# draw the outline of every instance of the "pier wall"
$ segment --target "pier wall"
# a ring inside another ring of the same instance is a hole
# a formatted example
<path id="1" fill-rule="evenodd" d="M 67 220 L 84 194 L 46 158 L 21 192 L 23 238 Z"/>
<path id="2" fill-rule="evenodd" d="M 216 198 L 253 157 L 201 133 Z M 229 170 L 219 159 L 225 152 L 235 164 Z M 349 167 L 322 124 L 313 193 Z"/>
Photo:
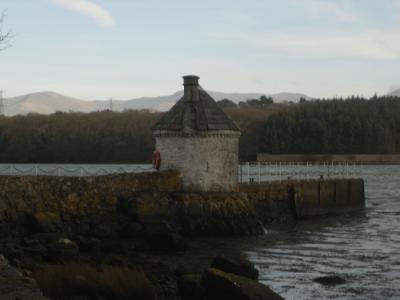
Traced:
<path id="1" fill-rule="evenodd" d="M 100 238 L 113 238 L 121 236 L 139 238 L 147 238 L 152 232 L 171 228 L 185 236 L 201 235 L 262 234 L 264 226 L 270 223 L 282 223 L 289 222 L 297 218 L 303 218 L 327 214 L 349 212 L 365 208 L 364 181 L 357 179 L 271 182 L 264 184 L 243 184 L 239 186 L 239 192 L 217 192 L 213 193 L 183 192 L 179 174 L 175 172 L 152 173 L 91 177 L 38 177 L 34 176 L 14 177 L 0 177 L 0 234 L 25 235 L 40 233 L 62 232 L 74 236 L 94 236 Z"/>
<path id="2" fill-rule="evenodd" d="M 250 197 L 254 199 L 257 207 L 264 206 L 259 213 L 267 220 L 272 220 L 281 218 L 286 215 L 287 219 L 293 218 L 298 219 L 329 214 L 335 214 L 361 210 L 365 208 L 364 182 L 362 179 L 333 179 L 331 180 L 309 180 L 289 181 L 275 182 L 264 184 L 244 184 L 240 185 L 240 191 L 245 193 Z"/>
<path id="3" fill-rule="evenodd" d="M 339 180 L 307 182 L 299 182 L 294 185 L 297 195 L 295 196 L 296 210 L 297 218 L 329 214 L 330 213 L 344 213 L 364 209 L 365 205 L 364 186 L 363 180 L 359 179 L 337 179 Z"/>

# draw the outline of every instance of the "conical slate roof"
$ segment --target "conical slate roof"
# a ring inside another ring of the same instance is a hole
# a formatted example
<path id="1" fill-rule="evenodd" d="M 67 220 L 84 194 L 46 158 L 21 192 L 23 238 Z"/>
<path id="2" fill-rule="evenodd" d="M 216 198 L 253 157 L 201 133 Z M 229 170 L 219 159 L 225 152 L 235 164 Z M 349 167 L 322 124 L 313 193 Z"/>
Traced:
<path id="1" fill-rule="evenodd" d="M 238 127 L 223 111 L 209 94 L 199 86 L 198 81 L 199 77 L 195 76 L 184 76 L 184 86 L 185 88 L 184 95 L 168 112 L 164 114 L 156 124 L 152 128 L 153 131 L 170 131 L 187 132 L 220 130 L 225 131 L 241 131 Z"/>

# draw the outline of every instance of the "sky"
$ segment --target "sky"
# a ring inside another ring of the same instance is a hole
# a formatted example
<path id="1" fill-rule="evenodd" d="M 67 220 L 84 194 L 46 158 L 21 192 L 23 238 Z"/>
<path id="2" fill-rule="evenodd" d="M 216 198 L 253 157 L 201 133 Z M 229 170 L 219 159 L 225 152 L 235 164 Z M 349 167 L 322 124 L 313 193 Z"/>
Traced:
<path id="1" fill-rule="evenodd" d="M 337 96 L 385 94 L 391 89 L 400 87 L 400 0 L 167 0 L 0 0 L 0 11 L 5 11 L 7 15 L 3 26 L 13 32 L 12 47 L 0 52 L 0 87 L 7 97 L 42 91 L 53 91 L 72 97 L 90 100 L 114 99 L 129 99 L 144 96 L 157 96 L 171 94 L 182 88 L 182 75 L 193 74 L 200 76 L 200 83 L 205 89 L 226 92 L 257 92 L 262 93 L 297 92 L 313 97 L 333 97 Z"/>

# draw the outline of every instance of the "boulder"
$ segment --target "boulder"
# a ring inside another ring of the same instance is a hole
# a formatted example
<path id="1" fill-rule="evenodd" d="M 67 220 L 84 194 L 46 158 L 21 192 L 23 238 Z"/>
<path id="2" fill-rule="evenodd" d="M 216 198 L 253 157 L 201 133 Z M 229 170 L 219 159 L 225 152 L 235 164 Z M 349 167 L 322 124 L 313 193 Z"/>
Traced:
<path id="1" fill-rule="evenodd" d="M 215 268 L 223 271 L 227 273 L 231 273 L 252 279 L 257 280 L 259 275 L 258 271 L 250 261 L 239 255 L 233 255 L 229 256 L 225 255 L 219 255 L 215 257 L 211 265 L 211 268 Z"/>
<path id="2" fill-rule="evenodd" d="M 178 277 L 177 280 L 179 291 L 179 293 L 183 300 L 201 300 L 205 299 L 204 296 L 204 290 L 201 285 L 201 275 L 199 274 L 185 274 L 183 275 Z"/>
<path id="3" fill-rule="evenodd" d="M 48 253 L 48 251 L 46 247 L 39 243 L 35 244 L 24 246 L 22 248 L 24 255 L 28 255 L 30 257 L 34 257 L 40 259 L 47 257 Z"/>
<path id="4" fill-rule="evenodd" d="M 333 286 L 343 284 L 347 283 L 346 282 L 346 280 L 338 276 L 334 275 L 330 276 L 328 276 L 318 277 L 314 279 L 313 280 L 313 281 L 326 286 Z"/>
<path id="5" fill-rule="evenodd" d="M 165 222 L 154 222 L 145 224 L 144 237 L 147 243 L 151 250 L 164 251 L 183 251 L 187 249 L 187 246 L 183 238 L 171 227 L 169 223 Z"/>
<path id="6" fill-rule="evenodd" d="M 211 300 L 282 300 L 283 298 L 271 290 L 269 287 L 251 279 L 230 273 L 227 273 L 217 269 L 211 268 L 204 272 L 202 279 L 202 286 L 205 291 L 206 299 Z"/>
<path id="7" fill-rule="evenodd" d="M 88 236 L 79 236 L 77 241 L 78 243 L 79 249 L 83 252 L 89 252 L 93 251 L 95 252 L 99 250 L 100 248 L 100 243 L 101 243 L 99 239 Z"/>
<path id="8" fill-rule="evenodd" d="M 23 255 L 23 250 L 22 250 L 20 245 L 20 241 L 16 239 L 4 239 L 0 240 L 0 251 L 3 255 L 9 259 L 18 259 L 22 257 Z"/>
<path id="9" fill-rule="evenodd" d="M 49 246 L 56 242 L 62 237 L 60 234 L 48 233 L 39 233 L 37 234 L 29 235 L 21 240 L 21 248 L 23 252 L 24 256 L 37 258 L 42 259 L 47 259 L 49 254 Z"/>
<path id="10" fill-rule="evenodd" d="M 113 238 L 116 236 L 116 231 L 111 224 L 103 223 L 99 224 L 98 224 L 92 227 L 92 234 L 94 237 L 102 239 L 102 238 L 106 239 Z"/>
<path id="11" fill-rule="evenodd" d="M 33 215 L 33 222 L 34 222 L 33 226 L 37 228 L 37 232 L 50 233 L 62 232 L 61 220 L 60 216 L 58 213 L 50 212 L 38 212 Z"/>
<path id="12" fill-rule="evenodd" d="M 143 225 L 139 223 L 133 221 L 127 220 L 121 225 L 119 233 L 119 236 L 125 238 L 135 238 L 139 236 L 143 230 Z"/>
<path id="13" fill-rule="evenodd" d="M 204 290 L 201 285 L 201 278 L 202 278 L 201 274 L 193 270 L 188 270 L 186 266 L 181 265 L 175 270 L 175 274 L 178 287 L 179 291 L 179 294 L 183 300 L 205 300 Z"/>
<path id="14" fill-rule="evenodd" d="M 80 253 L 79 248 L 76 243 L 67 238 L 60 238 L 55 242 L 49 245 L 48 248 L 48 258 L 53 261 L 59 261 L 63 262 L 66 260 L 75 260 L 79 257 Z"/>

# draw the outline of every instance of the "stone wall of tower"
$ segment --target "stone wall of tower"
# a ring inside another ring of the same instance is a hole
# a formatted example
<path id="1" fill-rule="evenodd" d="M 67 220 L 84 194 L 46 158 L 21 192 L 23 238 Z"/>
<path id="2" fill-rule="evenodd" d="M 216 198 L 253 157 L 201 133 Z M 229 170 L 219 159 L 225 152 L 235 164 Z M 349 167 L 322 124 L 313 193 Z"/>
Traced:
<path id="1" fill-rule="evenodd" d="M 178 170 L 181 175 L 184 189 L 187 191 L 233 191 L 237 189 L 238 175 L 238 150 L 240 133 L 232 132 L 228 134 L 199 134 L 191 136 L 156 135 L 156 148 L 161 152 L 161 170 Z"/>

